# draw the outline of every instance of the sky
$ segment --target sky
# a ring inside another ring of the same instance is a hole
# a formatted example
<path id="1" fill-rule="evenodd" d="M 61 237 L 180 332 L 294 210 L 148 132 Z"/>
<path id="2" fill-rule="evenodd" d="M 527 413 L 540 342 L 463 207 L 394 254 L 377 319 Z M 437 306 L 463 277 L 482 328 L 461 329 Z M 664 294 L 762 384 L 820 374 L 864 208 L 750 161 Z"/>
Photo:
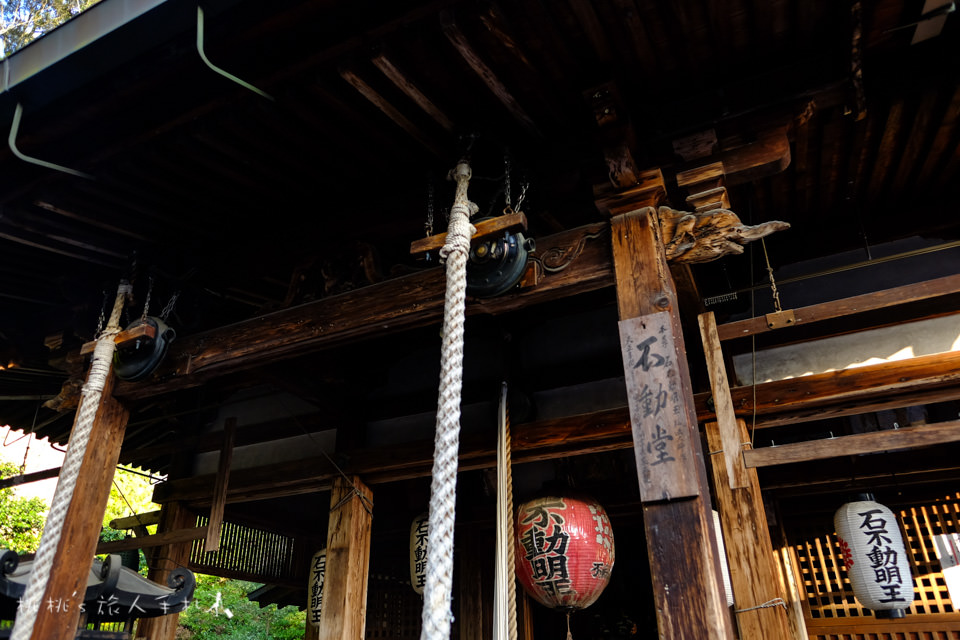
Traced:
<path id="1" fill-rule="evenodd" d="M 61 466 L 63 462 L 64 453 L 56 449 L 46 438 L 38 440 L 33 434 L 25 434 L 8 426 L 2 426 L 0 430 L 0 459 L 22 465 L 26 454 L 26 463 L 25 474 Z M 54 478 L 17 486 L 14 490 L 18 496 L 27 497 L 40 497 L 50 504 L 58 480 Z"/>

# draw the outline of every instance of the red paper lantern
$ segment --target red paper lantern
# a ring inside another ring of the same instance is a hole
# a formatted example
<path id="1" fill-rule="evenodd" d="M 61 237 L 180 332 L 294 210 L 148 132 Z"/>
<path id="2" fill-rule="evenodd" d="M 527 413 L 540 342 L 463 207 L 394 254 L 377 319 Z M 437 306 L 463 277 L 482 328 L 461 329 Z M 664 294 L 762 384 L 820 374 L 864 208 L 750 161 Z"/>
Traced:
<path id="1" fill-rule="evenodd" d="M 516 570 L 519 581 L 529 595 L 545 606 L 558 609 L 575 610 L 586 608 L 596 600 L 608 583 L 615 559 L 613 534 L 609 518 L 602 506 L 593 500 L 551 496 L 539 498 L 522 504 L 517 511 Z"/>

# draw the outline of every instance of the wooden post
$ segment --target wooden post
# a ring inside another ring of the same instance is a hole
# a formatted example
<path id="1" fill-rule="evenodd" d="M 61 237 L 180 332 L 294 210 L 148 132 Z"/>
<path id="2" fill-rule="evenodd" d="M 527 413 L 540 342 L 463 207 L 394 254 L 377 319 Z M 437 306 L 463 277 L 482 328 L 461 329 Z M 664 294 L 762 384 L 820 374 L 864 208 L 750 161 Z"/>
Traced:
<path id="1" fill-rule="evenodd" d="M 214 552 L 219 550 L 222 524 L 226 501 L 226 497 L 232 459 L 237 419 L 231 416 L 225 422 L 222 448 L 221 448 L 213 495 L 213 499 L 204 549 L 206 553 Z"/>
<path id="2" fill-rule="evenodd" d="M 664 253 L 655 208 L 642 207 L 611 217 L 614 265 L 620 320 L 621 338 L 644 519 L 649 561 L 656 603 L 659 637 L 674 640 L 731 639 L 733 632 L 725 602 L 708 488 L 674 288 Z"/>
<path id="3" fill-rule="evenodd" d="M 723 532 L 740 638 L 754 640 L 779 640 L 791 637 L 787 617 L 786 602 L 779 578 L 756 470 L 741 468 L 749 477 L 749 485 L 741 488 L 731 488 L 731 480 L 725 464 L 727 458 L 733 457 L 742 468 L 743 462 L 738 445 L 733 455 L 728 456 L 718 423 L 709 421 L 705 426 L 708 444 L 711 450 L 711 464 L 716 500 Z M 744 420 L 737 420 L 741 442 L 749 442 L 749 436 Z"/>
<path id="4" fill-rule="evenodd" d="M 165 586 L 170 573 L 175 569 L 188 566 L 193 540 L 188 540 L 168 544 L 156 548 L 155 553 L 150 554 L 151 558 L 148 575 L 149 579 Z M 141 619 L 138 624 L 136 636 L 137 640 L 175 640 L 180 613 L 172 613 L 161 617 Z M 195 528 L 197 520 L 196 515 L 179 502 L 172 502 L 162 505 L 158 533 Z"/>
<path id="5" fill-rule="evenodd" d="M 483 640 L 491 635 L 489 627 L 485 630 L 482 570 L 484 562 L 489 556 L 479 553 L 480 535 L 474 531 L 467 530 L 462 532 L 462 540 L 459 545 L 459 566 L 458 589 L 459 610 L 457 616 L 460 640 Z"/>
<path id="6" fill-rule="evenodd" d="M 327 535 L 327 560 L 324 587 L 324 597 L 319 628 L 319 640 L 356 640 L 364 637 L 372 518 L 372 491 L 356 476 L 348 478 L 341 476 L 335 479 L 331 492 L 331 506 Z"/>
<path id="7" fill-rule="evenodd" d="M 723 532 L 740 638 L 778 640 L 790 637 L 784 594 L 778 579 L 773 549 L 756 470 L 746 468 L 741 448 L 750 441 L 745 422 L 735 417 L 720 341 L 713 312 L 699 316 L 701 332 L 717 417 L 717 422 L 707 422 L 704 427 L 710 452 L 714 492 Z"/>
<path id="8" fill-rule="evenodd" d="M 94 555 L 129 414 L 127 410 L 112 396 L 114 377 L 109 375 L 103 390 L 100 404 L 96 413 L 72 498 L 64 519 L 59 543 L 55 552 L 53 564 L 31 636 L 32 640 L 65 640 L 74 638 L 80 615 L 80 601 L 85 590 Z M 46 605 L 50 602 L 61 603 L 65 608 L 55 609 Z"/>

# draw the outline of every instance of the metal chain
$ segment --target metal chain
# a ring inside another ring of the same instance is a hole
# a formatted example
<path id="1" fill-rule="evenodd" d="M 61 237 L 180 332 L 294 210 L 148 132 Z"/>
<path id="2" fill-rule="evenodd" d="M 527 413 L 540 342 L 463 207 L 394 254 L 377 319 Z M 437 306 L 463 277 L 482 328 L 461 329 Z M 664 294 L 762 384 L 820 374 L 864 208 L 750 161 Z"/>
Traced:
<path id="1" fill-rule="evenodd" d="M 512 164 L 509 149 L 507 149 L 504 156 L 505 174 L 504 182 L 505 214 L 511 210 L 512 199 L 511 186 L 511 174 Z"/>
<path id="2" fill-rule="evenodd" d="M 763 248 L 767 271 L 771 286 L 775 312 L 779 314 L 782 310 L 779 295 L 774 277 L 773 269 L 770 264 L 769 257 L 767 253 L 767 249 L 763 238 L 761 238 L 761 244 Z"/>
<path id="3" fill-rule="evenodd" d="M 521 192 L 518 198 L 516 207 L 515 211 L 522 211 L 522 203 L 526 196 L 527 191 L 530 185 L 528 181 L 524 181 L 521 185 Z"/>
<path id="4" fill-rule="evenodd" d="M 425 224 L 425 234 L 427 238 L 433 235 L 434 225 L 434 184 L 433 184 L 432 176 L 428 178 L 428 191 L 427 214 L 427 218 Z"/>
<path id="5" fill-rule="evenodd" d="M 180 294 L 180 290 L 176 290 L 172 295 L 170 299 L 162 311 L 160 315 L 160 319 L 165 322 L 167 322 L 169 316 L 172 312 L 178 299 Z"/>
<path id="6" fill-rule="evenodd" d="M 153 277 L 151 275 L 148 279 L 148 289 L 145 297 L 143 309 L 141 317 L 141 323 L 146 324 L 147 320 L 154 281 Z"/>

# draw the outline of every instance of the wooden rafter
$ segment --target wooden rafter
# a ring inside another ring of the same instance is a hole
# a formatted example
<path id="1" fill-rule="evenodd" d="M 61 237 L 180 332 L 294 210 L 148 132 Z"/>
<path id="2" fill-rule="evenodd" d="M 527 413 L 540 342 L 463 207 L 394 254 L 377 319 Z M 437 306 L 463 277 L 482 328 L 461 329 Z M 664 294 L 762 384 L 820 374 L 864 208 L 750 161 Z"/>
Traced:
<path id="1" fill-rule="evenodd" d="M 381 49 L 371 57 L 372 63 L 399 89 L 418 105 L 428 115 L 444 129 L 451 133 L 454 129 L 454 123 L 440 108 L 423 93 L 417 85 L 405 72 L 398 68 L 391 58 Z"/>
<path id="2" fill-rule="evenodd" d="M 352 68 L 342 66 L 339 70 L 341 77 L 345 80 L 365 98 L 375 106 L 391 120 L 433 154 L 439 158 L 447 157 L 440 145 L 435 142 L 366 81 Z"/>
<path id="3" fill-rule="evenodd" d="M 493 94 L 523 127 L 534 136 L 540 137 L 541 134 L 535 122 L 523 108 L 513 94 L 477 52 L 471 44 L 466 36 L 457 24 L 452 11 L 447 10 L 441 13 L 441 26 L 444 34 L 455 49 Z"/>

